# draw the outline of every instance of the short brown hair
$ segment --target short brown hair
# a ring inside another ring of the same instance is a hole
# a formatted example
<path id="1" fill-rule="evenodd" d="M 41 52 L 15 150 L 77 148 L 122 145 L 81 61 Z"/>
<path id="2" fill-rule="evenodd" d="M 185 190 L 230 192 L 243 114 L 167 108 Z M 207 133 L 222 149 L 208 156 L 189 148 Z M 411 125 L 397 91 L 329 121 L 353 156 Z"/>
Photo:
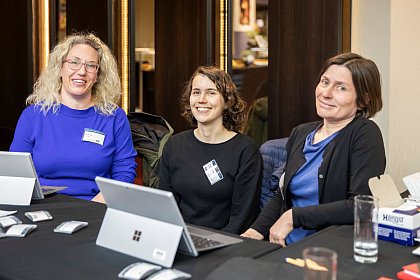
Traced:
<path id="1" fill-rule="evenodd" d="M 381 79 L 379 71 L 376 65 L 373 61 L 354 53 L 344 53 L 333 57 L 327 60 L 322 69 L 317 80 L 319 81 L 324 73 L 325 73 L 331 65 L 342 65 L 349 69 L 352 75 L 352 79 L 356 92 L 357 98 L 356 100 L 357 106 L 361 108 L 358 112 L 358 115 L 367 118 L 371 118 L 382 109 L 383 101 L 382 103 L 381 83 Z"/>
<path id="2" fill-rule="evenodd" d="M 230 131 L 241 132 L 245 124 L 246 118 L 246 102 L 240 98 L 237 92 L 236 87 L 228 73 L 214 66 L 199 66 L 185 85 L 183 93 L 181 97 L 181 115 L 193 126 L 197 126 L 197 121 L 192 114 L 190 104 L 190 96 L 192 89 L 192 83 L 194 78 L 198 75 L 203 75 L 209 78 L 215 85 L 217 89 L 223 96 L 226 108 L 223 112 L 223 126 Z"/>

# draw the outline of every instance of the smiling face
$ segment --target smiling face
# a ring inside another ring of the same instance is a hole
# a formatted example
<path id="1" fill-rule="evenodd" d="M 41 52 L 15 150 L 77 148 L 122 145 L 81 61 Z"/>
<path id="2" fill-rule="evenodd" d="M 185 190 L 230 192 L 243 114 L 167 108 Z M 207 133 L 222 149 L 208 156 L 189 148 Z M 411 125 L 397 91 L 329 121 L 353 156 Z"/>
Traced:
<path id="1" fill-rule="evenodd" d="M 61 94 L 63 99 L 69 99 L 69 98 L 78 100 L 83 99 L 91 99 L 91 93 L 93 85 L 96 83 L 97 79 L 98 73 L 86 72 L 86 66 L 82 64 L 79 70 L 73 70 L 69 68 L 68 62 L 63 62 L 61 69 L 62 86 L 61 90 Z M 89 45 L 81 44 L 77 44 L 71 48 L 65 60 L 70 61 L 73 59 L 81 61 L 82 63 L 86 63 L 90 62 L 98 64 L 99 58 L 97 51 Z"/>
<path id="2" fill-rule="evenodd" d="M 217 89 L 215 84 L 207 77 L 200 74 L 195 76 L 192 82 L 192 88 L 190 96 L 190 101 L 191 111 L 194 117 L 197 121 L 198 126 L 204 125 L 208 126 L 209 125 L 223 126 L 223 112 L 225 103 L 222 95 Z"/>
<path id="3" fill-rule="evenodd" d="M 324 119 L 324 122 L 337 124 L 350 121 L 355 117 L 358 107 L 356 102 L 357 96 L 355 88 L 353 84 L 351 72 L 345 66 L 337 65 L 332 65 L 323 74 L 316 88 L 316 104 L 317 114 Z"/>

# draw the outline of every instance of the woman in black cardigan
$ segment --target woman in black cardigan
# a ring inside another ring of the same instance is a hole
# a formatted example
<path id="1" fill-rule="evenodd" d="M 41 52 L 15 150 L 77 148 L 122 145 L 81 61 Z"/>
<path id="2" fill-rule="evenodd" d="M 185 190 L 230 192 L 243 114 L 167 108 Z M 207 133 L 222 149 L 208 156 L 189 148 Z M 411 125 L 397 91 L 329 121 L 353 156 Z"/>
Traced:
<path id="1" fill-rule="evenodd" d="M 359 194 L 371 194 L 368 185 L 368 179 L 384 173 L 386 161 L 383 140 L 379 127 L 369 119 L 382 109 L 380 74 L 375 63 L 356 54 L 346 53 L 334 57 L 328 60 L 320 72 L 319 81 L 315 93 L 317 114 L 324 120 L 300 125 L 292 130 L 287 146 L 287 160 L 283 184 L 250 228 L 242 236 L 261 240 L 265 239 L 283 246 L 295 242 L 316 231 L 331 225 L 353 224 L 353 197 Z"/>

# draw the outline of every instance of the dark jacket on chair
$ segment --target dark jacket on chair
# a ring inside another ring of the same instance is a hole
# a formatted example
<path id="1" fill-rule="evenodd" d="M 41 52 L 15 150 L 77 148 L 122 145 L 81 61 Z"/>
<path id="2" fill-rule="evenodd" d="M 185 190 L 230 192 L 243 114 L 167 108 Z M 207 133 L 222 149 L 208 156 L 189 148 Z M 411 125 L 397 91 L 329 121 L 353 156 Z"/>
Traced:
<path id="1" fill-rule="evenodd" d="M 263 162 L 263 175 L 261 191 L 260 204 L 261 209 L 265 207 L 268 202 L 274 195 L 279 186 L 279 182 L 280 178 L 284 172 L 285 165 L 287 156 L 286 146 L 288 138 L 283 138 L 277 139 L 270 140 L 261 145 L 260 152 L 262 156 Z"/>
<path id="2" fill-rule="evenodd" d="M 131 129 L 134 147 L 137 151 L 138 155 L 143 159 L 143 172 L 142 176 L 144 185 L 147 186 L 157 188 L 159 181 L 158 177 L 155 173 L 155 169 L 163 150 L 164 145 L 173 133 L 173 129 L 167 121 L 163 117 L 143 112 L 130 112 L 127 116 L 129 120 Z"/>
<path id="3" fill-rule="evenodd" d="M 268 97 L 263 97 L 256 100 L 252 103 L 248 112 L 248 116 L 247 125 L 244 133 L 256 141 L 257 145 L 260 146 L 267 141 L 268 127 Z"/>

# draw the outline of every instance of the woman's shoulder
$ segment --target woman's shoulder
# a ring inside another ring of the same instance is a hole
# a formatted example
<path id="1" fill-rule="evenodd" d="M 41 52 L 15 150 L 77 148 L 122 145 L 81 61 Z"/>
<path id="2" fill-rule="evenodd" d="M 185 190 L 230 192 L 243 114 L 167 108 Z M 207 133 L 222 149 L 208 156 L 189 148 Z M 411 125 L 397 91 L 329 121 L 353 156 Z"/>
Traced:
<path id="1" fill-rule="evenodd" d="M 177 144 L 182 144 L 184 143 L 193 141 L 195 138 L 193 134 L 193 130 L 191 129 L 189 130 L 187 130 L 179 132 L 175 134 L 174 134 L 169 138 L 168 143 Z"/>
<path id="2" fill-rule="evenodd" d="M 116 123 L 124 125 L 129 122 L 127 115 L 123 109 L 119 107 L 117 107 L 114 112 L 111 115 L 107 115 L 99 114 L 106 118 L 111 119 L 113 119 Z"/>
<path id="3" fill-rule="evenodd" d="M 252 155 L 260 155 L 259 147 L 258 146 L 255 140 L 248 136 L 240 133 L 237 133 L 233 138 L 222 144 L 225 145 L 224 150 L 227 149 L 230 151 L 234 152 L 236 154 L 243 154 L 241 153 Z"/>
<path id="4" fill-rule="evenodd" d="M 300 130 L 313 130 L 314 128 L 319 126 L 322 122 L 321 120 L 317 121 L 316 121 L 304 123 L 298 125 L 293 129 Z"/>
<path id="5" fill-rule="evenodd" d="M 117 107 L 115 110 L 113 115 L 117 117 L 120 117 L 127 118 L 127 116 L 125 112 L 121 107 Z"/>
<path id="6" fill-rule="evenodd" d="M 297 136 L 301 135 L 305 137 L 322 123 L 322 121 L 313 121 L 315 122 L 302 123 L 293 128 L 289 136 L 291 138 L 297 137 Z"/>
<path id="7" fill-rule="evenodd" d="M 34 116 L 38 115 L 43 114 L 42 110 L 40 105 L 36 105 L 32 104 L 28 106 L 22 111 L 22 116 Z"/>
<path id="8" fill-rule="evenodd" d="M 165 149 L 164 149 L 166 152 L 171 151 L 170 153 L 171 153 L 175 150 L 179 151 L 187 149 L 191 150 L 193 150 L 199 147 L 193 147 L 195 146 L 197 141 L 194 138 L 192 130 L 185 130 L 187 131 L 182 131 L 172 135 L 169 137 L 165 144 Z"/>
<path id="9" fill-rule="evenodd" d="M 367 145 L 365 144 L 376 146 L 383 145 L 383 139 L 381 131 L 378 125 L 373 121 L 369 119 L 360 117 L 360 118 L 355 119 L 344 128 L 340 131 L 336 138 L 335 142 L 339 145 L 348 145 L 349 143 L 356 144 Z"/>
<path id="10" fill-rule="evenodd" d="M 189 138 L 193 136 L 193 129 L 189 129 L 189 130 L 182 131 L 175 134 L 170 138 L 176 139 L 180 139 Z"/>
<path id="11" fill-rule="evenodd" d="M 249 136 L 241 133 L 237 133 L 232 139 L 247 146 L 251 146 L 257 148 L 258 150 L 258 148 L 257 144 L 255 140 Z"/>
<path id="12" fill-rule="evenodd" d="M 363 126 L 378 127 L 378 125 L 372 120 L 368 118 L 359 117 L 355 119 L 354 118 L 354 123 L 359 126 Z"/>
<path id="13" fill-rule="evenodd" d="M 354 132 L 360 131 L 363 132 L 370 132 L 375 133 L 380 132 L 380 129 L 376 122 L 370 119 L 361 117 L 354 119 L 346 128 L 346 130 Z"/>
<path id="14" fill-rule="evenodd" d="M 97 114 L 95 115 L 99 115 L 105 118 L 114 118 L 121 119 L 121 118 L 125 119 L 127 118 L 127 114 L 126 113 L 121 107 L 117 106 L 116 106 L 113 108 L 108 108 L 107 110 L 103 110 L 98 106 L 94 105 L 96 106 L 91 107 L 84 111 L 90 110 L 88 111 L 92 110 Z"/>

